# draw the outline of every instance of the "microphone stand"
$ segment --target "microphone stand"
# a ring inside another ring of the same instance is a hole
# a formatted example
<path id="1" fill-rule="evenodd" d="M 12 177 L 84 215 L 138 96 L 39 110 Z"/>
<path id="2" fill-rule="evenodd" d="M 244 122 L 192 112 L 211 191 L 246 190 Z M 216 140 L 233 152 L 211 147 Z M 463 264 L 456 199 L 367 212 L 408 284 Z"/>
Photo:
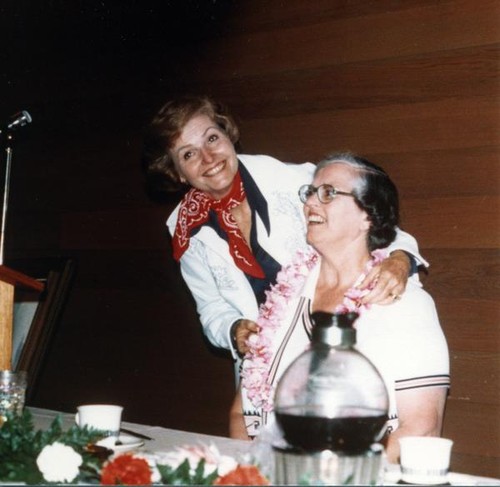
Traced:
<path id="1" fill-rule="evenodd" d="M 4 253 L 5 232 L 9 193 L 10 179 L 12 159 L 13 131 L 26 125 L 32 122 L 32 116 L 26 111 L 24 110 L 15 114 L 10 118 L 10 122 L 6 125 L 5 134 L 2 134 L 2 130 L 0 130 L 0 136 L 5 135 L 5 148 L 6 154 L 5 175 L 3 195 L 2 214 L 0 233 L 0 266 L 3 265 Z"/>
<path id="2" fill-rule="evenodd" d="M 10 179 L 12 160 L 12 149 L 13 137 L 11 132 L 7 132 L 6 137 L 5 151 L 6 155 L 5 173 L 3 194 L 2 213 L 0 235 L 0 265 L 3 265 L 4 253 L 5 229 L 9 195 Z"/>

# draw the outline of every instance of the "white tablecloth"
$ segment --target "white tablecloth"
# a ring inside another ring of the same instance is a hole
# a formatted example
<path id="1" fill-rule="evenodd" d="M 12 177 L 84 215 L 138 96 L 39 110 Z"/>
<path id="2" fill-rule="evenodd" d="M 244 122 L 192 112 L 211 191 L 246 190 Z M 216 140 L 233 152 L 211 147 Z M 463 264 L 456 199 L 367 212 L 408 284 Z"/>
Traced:
<path id="1" fill-rule="evenodd" d="M 148 451 L 157 452 L 163 452 L 171 450 L 177 446 L 201 444 L 209 445 L 214 443 L 222 454 L 233 456 L 237 460 L 243 458 L 251 446 L 250 442 L 203 434 L 170 429 L 162 427 L 123 422 L 121 427 L 149 436 L 153 440 L 147 440 L 142 448 Z M 65 413 L 30 407 L 29 409 L 33 415 L 36 429 L 47 429 L 57 415 L 62 416 L 64 426 L 68 427 L 74 424 L 74 414 Z M 451 485 L 463 486 L 467 485 L 482 486 L 500 486 L 500 479 L 450 472 L 447 479 Z M 386 465 L 384 477 L 384 485 L 396 485 L 400 479 L 400 470 L 398 465 Z"/>

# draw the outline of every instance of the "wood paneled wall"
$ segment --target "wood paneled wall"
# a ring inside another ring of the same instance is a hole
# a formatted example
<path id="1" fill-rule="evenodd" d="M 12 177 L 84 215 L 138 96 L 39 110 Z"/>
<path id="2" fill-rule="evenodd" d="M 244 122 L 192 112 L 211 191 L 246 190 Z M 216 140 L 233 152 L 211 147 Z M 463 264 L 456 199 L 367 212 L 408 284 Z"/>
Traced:
<path id="1" fill-rule="evenodd" d="M 388 170 L 400 189 L 404 228 L 414 234 L 431 266 L 423 283 L 435 299 L 450 348 L 452 385 L 445 418 L 444 435 L 454 440 L 452 468 L 459 471 L 500 477 L 499 222 L 500 85 L 499 80 L 500 2 L 487 0 L 391 0 L 366 1 L 241 0 L 228 13 L 222 28 L 202 43 L 189 44 L 157 54 L 154 73 L 134 69 L 102 81 L 98 88 L 52 91 L 61 114 L 76 106 L 78 125 L 55 124 L 27 138 L 17 157 L 30 171 L 16 169 L 14 206 L 9 229 L 9 251 L 12 258 L 62 254 L 78 258 L 77 280 L 37 396 L 37 404 L 71 410 L 80 402 L 96 400 L 117 401 L 126 405 L 126 419 L 210 433 L 226 434 L 226 415 L 233 392 L 231 363 L 204 343 L 193 306 L 171 257 L 164 222 L 174 203 L 161 206 L 149 202 L 144 193 L 138 165 L 141 147 L 141 128 L 166 97 L 183 92 L 205 92 L 227 103 L 240 122 L 243 148 L 247 153 L 266 153 L 290 162 L 317 161 L 329 152 L 346 149 L 365 155 Z M 33 103 L 42 103 L 43 94 L 35 89 Z M 113 117 L 99 108 L 113 109 Z"/>

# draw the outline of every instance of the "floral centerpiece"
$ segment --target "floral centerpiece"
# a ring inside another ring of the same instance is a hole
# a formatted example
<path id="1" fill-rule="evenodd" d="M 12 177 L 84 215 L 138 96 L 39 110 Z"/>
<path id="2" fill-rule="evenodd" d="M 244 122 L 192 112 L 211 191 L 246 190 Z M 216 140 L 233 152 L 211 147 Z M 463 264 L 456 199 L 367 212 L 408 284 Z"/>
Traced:
<path id="1" fill-rule="evenodd" d="M 85 427 L 81 428 L 75 425 L 63 431 L 61 416 L 56 417 L 47 431 L 35 431 L 31 413 L 26 409 L 20 417 L 10 415 L 0 429 L 0 482 L 34 484 L 59 483 L 115 485 L 148 485 L 152 484 L 175 485 L 268 485 L 269 481 L 264 477 L 255 465 L 240 465 L 232 457 L 221 455 L 214 445 L 203 445 L 179 447 L 169 452 L 140 452 L 116 454 L 109 450 L 95 445 L 103 436 L 102 432 Z"/>

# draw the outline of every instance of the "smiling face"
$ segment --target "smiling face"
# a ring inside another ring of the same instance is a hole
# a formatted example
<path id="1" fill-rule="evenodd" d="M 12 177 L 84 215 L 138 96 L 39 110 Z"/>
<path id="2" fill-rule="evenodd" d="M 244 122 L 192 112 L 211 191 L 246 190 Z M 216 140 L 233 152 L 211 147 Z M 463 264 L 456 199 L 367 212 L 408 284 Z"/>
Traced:
<path id="1" fill-rule="evenodd" d="M 304 210 L 307 226 L 307 241 L 321 253 L 330 250 L 340 250 L 356 242 L 367 243 L 367 233 L 370 227 L 370 223 L 365 212 L 359 208 L 353 197 L 339 194 L 329 204 L 324 204 L 319 201 L 316 193 L 309 197 L 304 205 Z M 338 190 L 351 193 L 358 183 L 359 177 L 357 170 L 345 164 L 335 163 L 320 169 L 315 176 L 312 184 L 317 187 L 323 184 L 329 184 Z"/>
<path id="2" fill-rule="evenodd" d="M 219 200 L 230 192 L 231 186 L 238 169 L 238 159 L 233 144 L 222 129 L 208 116 L 200 114 L 190 119 L 183 129 L 170 150 L 177 171 L 182 182 L 186 182 L 192 186 L 206 193 L 214 199 Z"/>

